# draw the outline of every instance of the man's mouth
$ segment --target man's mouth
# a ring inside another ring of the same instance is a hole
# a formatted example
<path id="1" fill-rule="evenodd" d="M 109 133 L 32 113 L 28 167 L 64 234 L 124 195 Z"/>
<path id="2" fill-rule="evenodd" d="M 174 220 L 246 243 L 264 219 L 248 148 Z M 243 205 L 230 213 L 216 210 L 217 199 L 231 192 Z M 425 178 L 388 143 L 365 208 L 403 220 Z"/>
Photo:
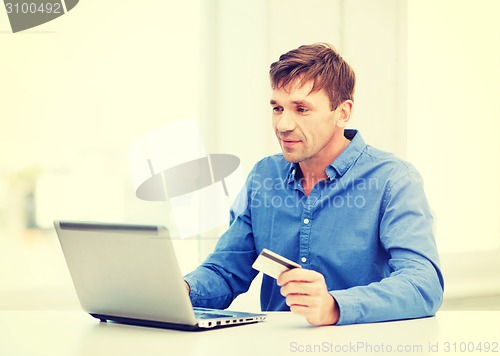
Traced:
<path id="1" fill-rule="evenodd" d="M 285 147 L 289 148 L 294 146 L 301 142 L 300 140 L 284 139 L 282 138 L 281 140 L 284 147 Z"/>

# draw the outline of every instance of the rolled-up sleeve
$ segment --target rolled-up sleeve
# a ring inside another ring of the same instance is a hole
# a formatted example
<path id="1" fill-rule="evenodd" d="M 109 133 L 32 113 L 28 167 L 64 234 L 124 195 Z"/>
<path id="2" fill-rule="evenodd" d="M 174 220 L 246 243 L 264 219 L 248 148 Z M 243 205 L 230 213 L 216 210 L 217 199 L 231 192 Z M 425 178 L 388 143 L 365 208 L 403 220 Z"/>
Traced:
<path id="1" fill-rule="evenodd" d="M 390 274 L 379 282 L 375 282 L 365 286 L 358 286 L 343 290 L 331 291 L 332 296 L 336 299 L 340 309 L 339 325 L 423 317 L 434 315 L 442 302 L 444 286 L 444 281 L 439 265 L 439 260 L 432 229 L 432 216 L 425 195 L 421 178 L 417 172 L 413 170 L 387 186 L 380 212 L 380 240 L 389 257 Z"/>
<path id="2" fill-rule="evenodd" d="M 231 222 L 229 228 L 220 238 L 215 249 L 199 267 L 184 277 L 190 288 L 190 296 L 193 306 L 222 309 L 227 308 L 238 295 L 247 291 L 252 281 L 259 272 L 251 267 L 257 256 L 252 228 L 251 214 L 249 206 L 250 192 L 252 182 L 253 170 L 249 175 L 243 191 L 241 191 L 231 209 Z"/>

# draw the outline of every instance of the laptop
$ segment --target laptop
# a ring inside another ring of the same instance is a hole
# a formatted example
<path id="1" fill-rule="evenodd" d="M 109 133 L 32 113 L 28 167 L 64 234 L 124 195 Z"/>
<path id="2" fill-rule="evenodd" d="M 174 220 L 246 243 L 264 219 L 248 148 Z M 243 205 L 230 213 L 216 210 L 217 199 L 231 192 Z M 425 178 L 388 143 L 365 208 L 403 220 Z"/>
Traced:
<path id="1" fill-rule="evenodd" d="M 200 308 L 193 308 L 184 283 L 167 229 L 163 226 L 64 221 L 55 221 L 54 225 L 81 305 L 84 311 L 103 322 L 108 321 L 143 326 L 196 331 L 265 321 L 266 314 L 238 312 Z"/>

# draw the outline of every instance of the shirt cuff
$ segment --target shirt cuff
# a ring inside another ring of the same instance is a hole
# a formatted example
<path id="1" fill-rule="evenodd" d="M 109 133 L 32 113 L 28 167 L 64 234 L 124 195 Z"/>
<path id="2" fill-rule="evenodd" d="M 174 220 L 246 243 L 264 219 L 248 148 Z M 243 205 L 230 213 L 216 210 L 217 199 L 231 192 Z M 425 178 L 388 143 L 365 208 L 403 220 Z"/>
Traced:
<path id="1" fill-rule="evenodd" d="M 337 291 L 332 291 L 329 293 L 333 296 L 339 308 L 340 314 L 339 319 L 336 325 L 344 325 L 356 323 L 359 319 L 360 313 L 360 303 L 358 299 L 352 295 L 353 294 L 346 290 L 339 290 Z"/>
<path id="2" fill-rule="evenodd" d="M 191 278 L 189 274 L 185 276 L 184 277 L 184 281 L 188 283 L 190 289 L 189 296 L 191 300 L 192 305 L 195 306 L 200 304 L 198 287 L 195 278 Z"/>

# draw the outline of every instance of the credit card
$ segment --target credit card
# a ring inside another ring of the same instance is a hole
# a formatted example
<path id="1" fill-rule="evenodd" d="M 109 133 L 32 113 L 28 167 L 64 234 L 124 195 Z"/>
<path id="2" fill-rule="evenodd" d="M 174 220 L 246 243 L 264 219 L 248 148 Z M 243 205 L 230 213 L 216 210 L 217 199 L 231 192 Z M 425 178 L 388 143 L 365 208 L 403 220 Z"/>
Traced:
<path id="1" fill-rule="evenodd" d="M 295 268 L 301 268 L 300 265 L 282 256 L 267 249 L 263 249 L 251 267 L 266 274 L 276 279 L 278 278 L 280 274 L 290 269 Z"/>

